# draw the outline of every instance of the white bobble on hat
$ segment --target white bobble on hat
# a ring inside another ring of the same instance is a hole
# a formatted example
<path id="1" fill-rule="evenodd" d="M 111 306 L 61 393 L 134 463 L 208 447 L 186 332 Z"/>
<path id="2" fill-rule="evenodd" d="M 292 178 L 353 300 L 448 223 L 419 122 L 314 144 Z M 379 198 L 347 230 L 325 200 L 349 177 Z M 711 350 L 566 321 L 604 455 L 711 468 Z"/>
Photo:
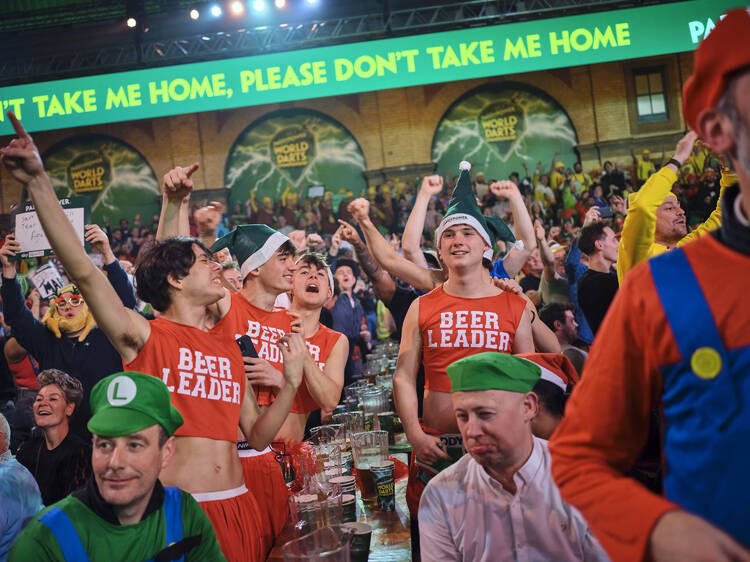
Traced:
<path id="1" fill-rule="evenodd" d="M 459 165 L 459 169 L 468 171 L 471 169 L 471 165 L 469 162 L 465 161 L 461 161 Z"/>

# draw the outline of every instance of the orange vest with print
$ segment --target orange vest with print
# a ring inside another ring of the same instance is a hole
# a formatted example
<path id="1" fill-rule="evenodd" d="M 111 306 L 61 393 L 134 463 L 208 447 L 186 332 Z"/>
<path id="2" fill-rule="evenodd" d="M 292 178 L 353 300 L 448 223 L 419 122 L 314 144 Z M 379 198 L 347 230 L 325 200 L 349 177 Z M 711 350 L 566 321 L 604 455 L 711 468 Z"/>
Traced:
<path id="1" fill-rule="evenodd" d="M 184 417 L 184 423 L 174 434 L 178 436 L 201 437 L 232 442 L 236 442 L 241 406 L 245 390 L 244 364 L 238 346 L 233 341 L 218 337 L 193 327 L 160 318 L 150 321 L 151 332 L 147 341 L 134 360 L 125 365 L 125 369 L 151 375 L 162 379 L 170 391 L 172 403 Z"/>
<path id="2" fill-rule="evenodd" d="M 327 360 L 332 350 L 342 334 L 320 324 L 320 329 L 311 337 L 306 339 L 307 349 L 315 362 L 324 373 Z M 296 394 L 291 410 L 292 413 L 298 413 L 307 414 L 321 407 L 310 394 L 306 381 L 303 380 Z"/>
<path id="3" fill-rule="evenodd" d="M 251 339 L 259 357 L 267 361 L 279 371 L 283 373 L 283 359 L 279 348 L 276 343 L 285 334 L 291 330 L 291 317 L 283 310 L 266 311 L 253 305 L 239 293 L 231 293 L 231 308 L 210 332 L 228 341 L 237 347 L 235 340 L 243 335 L 248 335 Z M 274 399 L 276 391 L 272 387 L 253 385 L 254 390 L 258 404 L 264 406 L 271 404 Z"/>
<path id="4" fill-rule="evenodd" d="M 447 366 L 464 357 L 488 351 L 511 353 L 516 330 L 525 308 L 525 300 L 518 296 L 507 292 L 494 296 L 478 298 L 462 298 L 447 294 L 441 285 L 419 299 L 419 326 L 423 342 L 422 357 L 425 374 L 425 388 L 432 391 L 450 392 L 451 384 L 446 372 Z"/>

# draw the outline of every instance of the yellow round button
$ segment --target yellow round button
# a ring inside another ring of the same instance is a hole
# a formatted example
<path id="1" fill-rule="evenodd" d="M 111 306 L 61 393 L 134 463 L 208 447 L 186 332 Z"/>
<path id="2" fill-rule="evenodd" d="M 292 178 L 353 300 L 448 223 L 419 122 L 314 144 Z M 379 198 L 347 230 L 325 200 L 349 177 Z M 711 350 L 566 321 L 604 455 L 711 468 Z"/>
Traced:
<path id="1" fill-rule="evenodd" d="M 690 362 L 691 368 L 695 375 L 703 379 L 707 380 L 715 378 L 721 372 L 722 366 L 722 362 L 721 355 L 715 349 L 708 347 L 700 347 L 692 355 Z"/>

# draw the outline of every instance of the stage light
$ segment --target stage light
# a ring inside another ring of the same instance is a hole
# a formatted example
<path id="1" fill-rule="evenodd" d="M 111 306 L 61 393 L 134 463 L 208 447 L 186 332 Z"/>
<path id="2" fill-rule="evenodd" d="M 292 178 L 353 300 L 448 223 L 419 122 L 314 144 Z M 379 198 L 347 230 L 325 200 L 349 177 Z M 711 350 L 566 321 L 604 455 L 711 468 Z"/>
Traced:
<path id="1" fill-rule="evenodd" d="M 231 11 L 233 15 L 240 15 L 244 12 L 245 6 L 244 8 L 244 3 L 239 0 L 236 0 L 231 3 L 230 8 Z"/>
<path id="2" fill-rule="evenodd" d="M 200 12 L 196 9 L 192 9 L 191 11 L 190 9 L 189 15 L 192 20 L 198 20 L 200 16 Z"/>
<path id="3" fill-rule="evenodd" d="M 131 17 L 126 20 L 126 25 L 130 28 L 135 28 L 137 24 L 137 22 L 135 18 Z"/>
<path id="4" fill-rule="evenodd" d="M 222 14 L 222 10 L 220 6 L 218 5 L 213 5 L 210 10 L 211 15 L 214 17 L 220 17 Z"/>
<path id="5" fill-rule="evenodd" d="M 318 0 L 306 0 L 306 3 L 310 5 L 314 5 L 318 3 Z"/>
<path id="6" fill-rule="evenodd" d="M 254 0 L 253 4 L 253 8 L 257 11 L 263 11 L 265 8 L 265 1 L 263 0 Z"/>
<path id="7" fill-rule="evenodd" d="M 286 0 L 275 0 L 275 4 L 276 8 L 281 9 L 283 9 L 286 5 Z"/>

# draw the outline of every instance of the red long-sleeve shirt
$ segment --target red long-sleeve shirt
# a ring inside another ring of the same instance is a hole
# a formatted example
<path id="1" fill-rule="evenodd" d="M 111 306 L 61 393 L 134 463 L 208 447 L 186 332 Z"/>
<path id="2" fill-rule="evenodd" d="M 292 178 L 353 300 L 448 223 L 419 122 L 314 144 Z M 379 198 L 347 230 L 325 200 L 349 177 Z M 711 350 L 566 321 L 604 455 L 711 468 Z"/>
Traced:
<path id="1" fill-rule="evenodd" d="M 624 476 L 645 444 L 648 433 L 650 411 L 661 404 L 662 386 L 661 367 L 679 362 L 681 357 L 655 288 L 649 264 L 641 263 L 626 277 L 598 333 L 581 378 L 567 405 L 564 420 L 551 439 L 552 471 L 564 499 L 579 509 L 612 559 L 631 562 L 645 557 L 651 529 L 662 514 L 679 506 L 648 491 L 635 481 Z M 750 272 L 750 257 L 731 250 L 711 236 L 705 236 L 683 248 L 706 298 L 725 347 L 729 350 L 750 346 L 750 304 L 745 294 Z"/>

